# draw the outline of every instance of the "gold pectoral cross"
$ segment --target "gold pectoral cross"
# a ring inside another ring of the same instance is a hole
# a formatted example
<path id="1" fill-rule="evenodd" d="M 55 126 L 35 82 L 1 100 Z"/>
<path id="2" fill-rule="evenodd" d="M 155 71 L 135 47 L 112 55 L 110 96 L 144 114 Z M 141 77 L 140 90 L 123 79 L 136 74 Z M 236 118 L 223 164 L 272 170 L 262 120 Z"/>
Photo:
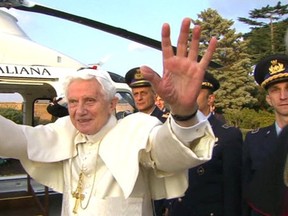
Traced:
<path id="1" fill-rule="evenodd" d="M 83 173 L 81 172 L 79 176 L 78 184 L 76 189 L 72 194 L 73 198 L 77 199 L 75 200 L 75 204 L 73 209 L 73 213 L 76 214 L 78 210 L 80 204 L 83 199 L 84 201 L 85 196 L 86 195 L 82 194 L 83 186 Z"/>

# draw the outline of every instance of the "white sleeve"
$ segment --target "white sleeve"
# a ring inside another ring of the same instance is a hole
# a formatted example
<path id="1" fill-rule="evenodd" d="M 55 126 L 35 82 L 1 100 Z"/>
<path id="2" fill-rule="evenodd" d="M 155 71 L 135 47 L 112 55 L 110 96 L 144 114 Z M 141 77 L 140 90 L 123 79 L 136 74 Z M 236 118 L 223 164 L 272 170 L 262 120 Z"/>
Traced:
<path id="1" fill-rule="evenodd" d="M 200 113 L 197 113 L 197 118 L 199 118 L 199 123 L 191 127 L 184 128 L 177 125 L 174 121 L 171 116 L 167 120 L 163 126 L 158 128 L 157 130 L 153 130 L 153 134 L 150 138 L 151 148 L 151 155 L 152 159 L 155 163 L 157 170 L 161 170 L 165 172 L 171 173 L 197 166 L 211 159 L 214 145 L 215 141 L 215 137 L 210 125 L 207 119 L 202 117 L 204 116 Z"/>
<path id="2" fill-rule="evenodd" d="M 177 124 L 173 118 L 173 117 L 170 116 L 168 120 L 169 120 L 171 124 L 171 128 L 173 132 L 184 144 L 188 144 L 192 141 L 200 137 L 204 136 L 205 132 L 205 130 L 210 129 L 206 127 L 208 123 L 208 125 L 210 125 L 208 119 L 207 121 L 207 117 L 203 115 L 200 111 L 198 111 L 195 118 L 197 118 L 198 122 L 197 124 L 190 127 L 182 127 Z M 213 133 L 211 129 L 212 135 Z"/>
<path id="3" fill-rule="evenodd" d="M 14 158 L 16 159 L 27 158 L 27 154 L 29 159 L 34 161 L 49 162 L 58 161 L 67 158 L 73 154 L 73 142 L 76 132 L 76 130 L 68 117 L 59 118 L 55 123 L 51 123 L 46 125 L 40 125 L 35 127 L 23 125 L 19 125 L 1 116 L 0 117 L 0 123 L 1 127 L 0 134 L 0 155 L 2 156 Z"/>
<path id="4" fill-rule="evenodd" d="M 22 125 L 18 125 L 12 121 L 0 116 L 0 123 L 1 127 L 0 132 L 0 155 L 3 157 L 7 157 L 12 158 L 19 159 L 25 155 L 27 155 L 27 143 L 26 138 L 22 130 L 24 126 Z"/>

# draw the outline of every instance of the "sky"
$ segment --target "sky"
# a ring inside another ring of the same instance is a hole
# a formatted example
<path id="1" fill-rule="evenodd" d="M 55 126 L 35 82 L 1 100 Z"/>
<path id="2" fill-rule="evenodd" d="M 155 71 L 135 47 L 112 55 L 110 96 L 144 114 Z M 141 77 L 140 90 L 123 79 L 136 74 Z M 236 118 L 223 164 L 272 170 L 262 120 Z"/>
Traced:
<path id="1" fill-rule="evenodd" d="M 171 27 L 171 36 L 173 45 L 176 45 L 177 38 L 182 20 L 186 16 L 197 20 L 197 15 L 206 9 L 211 8 L 218 11 L 222 18 L 233 20 L 236 31 L 244 33 L 249 31 L 249 26 L 238 21 L 236 17 L 248 17 L 249 11 L 269 5 L 273 6 L 277 4 L 278 0 L 200 0 L 147 0 L 143 1 L 137 0 L 87 0 L 83 1 L 69 0 L 36 0 L 32 2 L 91 19 L 149 37 L 160 41 L 162 23 L 169 23 Z M 30 38 L 31 40 L 67 55 L 85 64 L 103 63 L 102 68 L 106 70 L 114 72 L 124 76 L 127 71 L 134 67 L 144 65 L 148 65 L 161 75 L 162 71 L 161 52 L 151 48 L 105 32 L 75 23 L 57 18 L 41 14 L 21 11 L 13 9 L 5 10 L 10 13 L 18 19 L 18 24 Z"/>

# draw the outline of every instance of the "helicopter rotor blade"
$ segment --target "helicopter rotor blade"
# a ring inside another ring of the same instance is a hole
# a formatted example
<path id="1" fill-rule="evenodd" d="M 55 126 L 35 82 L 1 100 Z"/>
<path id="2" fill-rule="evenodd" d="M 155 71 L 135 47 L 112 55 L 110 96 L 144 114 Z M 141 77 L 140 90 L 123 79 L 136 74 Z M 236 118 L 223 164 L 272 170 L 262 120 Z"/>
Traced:
<path id="1" fill-rule="evenodd" d="M 161 42 L 151 38 L 132 32 L 128 31 L 124 29 L 106 24 L 93 20 L 83 17 L 75 15 L 65 12 L 33 3 L 25 0 L 10 0 L 10 2 L 6 0 L 0 0 L 0 7 L 13 8 L 25 11 L 34 12 L 48 15 L 63 19 L 94 28 L 130 40 L 147 46 L 161 51 Z M 209 66 L 213 68 L 219 68 L 223 66 L 215 62 L 211 61 Z M 198 55 L 198 61 L 200 61 L 202 57 Z M 173 48 L 174 52 L 176 53 L 176 48 L 174 45 Z"/>

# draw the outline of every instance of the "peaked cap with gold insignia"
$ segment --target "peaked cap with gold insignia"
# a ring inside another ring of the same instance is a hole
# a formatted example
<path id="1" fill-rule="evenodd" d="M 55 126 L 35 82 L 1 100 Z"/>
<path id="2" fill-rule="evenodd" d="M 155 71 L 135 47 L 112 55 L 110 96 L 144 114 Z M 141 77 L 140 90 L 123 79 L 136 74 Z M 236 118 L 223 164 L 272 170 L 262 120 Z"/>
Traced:
<path id="1" fill-rule="evenodd" d="M 217 79 L 210 73 L 206 71 L 204 77 L 202 84 L 202 89 L 211 89 L 213 92 L 219 89 L 220 87 L 220 85 Z"/>
<path id="2" fill-rule="evenodd" d="M 151 86 L 151 84 L 148 80 L 144 79 L 143 75 L 142 75 L 139 67 L 135 67 L 137 68 L 133 68 L 128 71 L 125 76 L 126 83 L 132 88 L 140 87 L 144 87 Z"/>
<path id="3" fill-rule="evenodd" d="M 272 84 L 285 81 L 288 81 L 288 56 L 283 54 L 275 54 L 267 57 L 261 60 L 256 66 L 254 72 L 254 77 L 257 83 L 262 87 L 266 89 Z"/>

